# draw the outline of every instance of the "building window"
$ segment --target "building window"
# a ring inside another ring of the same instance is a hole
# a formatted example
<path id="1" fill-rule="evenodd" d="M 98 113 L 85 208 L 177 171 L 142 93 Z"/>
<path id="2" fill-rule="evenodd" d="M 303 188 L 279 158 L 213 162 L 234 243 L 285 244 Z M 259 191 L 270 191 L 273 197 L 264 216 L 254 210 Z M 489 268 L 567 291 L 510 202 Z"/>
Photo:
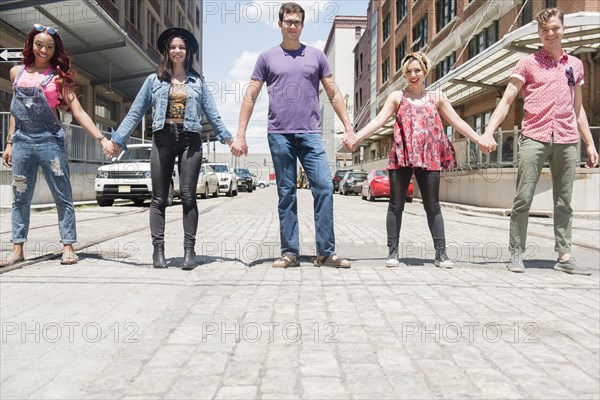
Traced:
<path id="1" fill-rule="evenodd" d="M 362 34 L 362 27 L 360 26 L 356 26 L 355 29 L 355 40 L 359 40 Z"/>
<path id="2" fill-rule="evenodd" d="M 450 56 L 446 57 L 446 58 L 436 65 L 436 80 L 440 79 L 448 73 L 454 66 L 456 62 L 456 54 L 454 51 Z"/>
<path id="3" fill-rule="evenodd" d="M 127 0 L 125 12 L 126 17 L 139 31 L 140 27 L 140 20 L 139 16 L 140 10 L 140 0 Z"/>
<path id="4" fill-rule="evenodd" d="M 360 107 L 362 107 L 363 103 L 363 93 L 362 88 L 359 88 L 359 99 Z"/>
<path id="5" fill-rule="evenodd" d="M 197 7 L 196 9 L 196 26 L 199 30 L 200 28 L 200 11 Z"/>
<path id="6" fill-rule="evenodd" d="M 390 74 L 389 58 L 388 58 L 382 62 L 382 83 L 384 83 L 389 80 Z"/>
<path id="7" fill-rule="evenodd" d="M 521 13 L 522 22 L 521 20 L 522 25 L 525 25 L 533 20 L 533 2 L 531 1 L 527 1 L 523 6 L 522 15 Z"/>
<path id="8" fill-rule="evenodd" d="M 406 54 L 407 52 L 407 39 L 405 38 L 396 46 L 395 53 L 395 57 L 396 65 L 395 69 L 396 71 L 400 70 L 402 66 L 401 64 L 402 60 Z"/>
<path id="9" fill-rule="evenodd" d="M 427 15 L 425 17 L 418 21 L 416 25 L 413 28 L 413 37 L 412 50 L 416 52 L 417 51 L 424 49 L 427 45 L 428 21 Z"/>
<path id="10" fill-rule="evenodd" d="M 183 14 L 184 13 L 178 12 L 177 26 L 183 28 L 186 26 L 185 18 Z"/>
<path id="11" fill-rule="evenodd" d="M 151 12 L 148 12 L 148 39 L 149 43 L 152 47 L 156 46 L 156 43 L 158 38 L 160 27 L 160 25 Z"/>
<path id="12" fill-rule="evenodd" d="M 556 0 L 546 0 L 546 8 L 555 8 L 557 5 Z"/>
<path id="13" fill-rule="evenodd" d="M 491 46 L 498 41 L 498 21 L 496 20 L 488 27 L 484 29 L 479 33 L 473 36 L 473 37 L 469 43 L 469 59 L 480 53 Z"/>
<path id="14" fill-rule="evenodd" d="M 115 120 L 116 115 L 115 114 L 116 106 L 115 102 L 109 100 L 102 97 L 97 97 L 96 101 L 95 110 L 95 114 L 100 117 L 110 120 Z"/>
<path id="15" fill-rule="evenodd" d="M 166 0 L 164 2 L 164 7 L 165 14 L 172 22 L 173 11 L 173 7 L 175 3 L 174 1 Z"/>
<path id="16" fill-rule="evenodd" d="M 388 14 L 383 21 L 382 29 L 383 35 L 383 41 L 387 40 L 387 39 L 390 35 L 390 18 L 389 14 Z"/>
<path id="17" fill-rule="evenodd" d="M 407 14 L 407 0 L 397 0 L 396 3 L 396 23 L 399 23 Z"/>
<path id="18" fill-rule="evenodd" d="M 358 59 L 355 59 L 355 66 L 354 64 L 355 72 L 355 76 L 357 79 L 360 73 L 359 67 L 359 63 Z"/>
<path id="19" fill-rule="evenodd" d="M 436 3 L 437 31 L 439 31 L 449 23 L 456 15 L 456 0 L 437 0 Z"/>

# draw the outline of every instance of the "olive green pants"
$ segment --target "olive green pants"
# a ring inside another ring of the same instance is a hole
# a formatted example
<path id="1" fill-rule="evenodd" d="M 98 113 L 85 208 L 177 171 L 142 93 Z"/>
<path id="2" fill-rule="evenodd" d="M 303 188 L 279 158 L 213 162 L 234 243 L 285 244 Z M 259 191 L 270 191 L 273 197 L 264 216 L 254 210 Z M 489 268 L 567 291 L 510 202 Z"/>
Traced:
<path id="1" fill-rule="evenodd" d="M 526 249 L 526 244 L 529 213 L 536 188 L 544 162 L 548 161 L 552 178 L 553 191 L 555 252 L 571 253 L 572 227 L 573 212 L 571 206 L 572 193 L 577 161 L 577 143 L 567 144 L 546 143 L 537 141 L 522 135 L 519 140 L 517 186 L 510 221 L 509 249 L 511 253 L 523 253 Z"/>

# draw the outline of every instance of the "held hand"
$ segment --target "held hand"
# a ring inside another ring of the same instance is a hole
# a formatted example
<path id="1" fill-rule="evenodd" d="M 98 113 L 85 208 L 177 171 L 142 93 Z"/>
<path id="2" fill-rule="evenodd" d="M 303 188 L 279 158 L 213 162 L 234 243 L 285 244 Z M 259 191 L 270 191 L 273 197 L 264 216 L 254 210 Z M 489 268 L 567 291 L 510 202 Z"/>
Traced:
<path id="1" fill-rule="evenodd" d="M 2 155 L 2 161 L 3 165 L 7 167 L 11 167 L 12 165 L 12 145 L 8 145 L 5 149 Z"/>
<path id="2" fill-rule="evenodd" d="M 247 155 L 248 153 L 248 148 L 245 137 L 236 136 L 235 140 L 229 142 L 230 148 L 231 151 L 234 156 L 239 157 L 243 155 Z"/>
<path id="3" fill-rule="evenodd" d="M 112 149 L 112 154 L 110 154 L 110 158 L 115 157 L 120 154 L 122 150 L 120 146 L 115 142 L 111 140 Z"/>
<path id="4" fill-rule="evenodd" d="M 585 166 L 587 168 L 593 168 L 598 165 L 598 162 L 599 156 L 594 144 L 593 143 L 589 145 L 586 148 L 588 156 L 588 161 Z"/>
<path id="5" fill-rule="evenodd" d="M 342 139 L 343 144 L 348 150 L 353 152 L 356 148 L 357 147 L 360 140 L 358 138 L 356 134 L 352 131 L 346 131 L 344 134 L 343 141 Z"/>
<path id="6" fill-rule="evenodd" d="M 480 136 L 480 137 L 477 143 L 478 143 L 480 149 L 484 154 L 488 154 L 491 152 L 496 150 L 497 146 L 497 144 L 492 135 L 485 135 Z"/>
<path id="7" fill-rule="evenodd" d="M 106 158 L 108 158 L 112 157 L 113 151 L 113 142 L 109 140 L 102 140 L 101 145 L 103 150 L 103 154 L 104 154 Z"/>

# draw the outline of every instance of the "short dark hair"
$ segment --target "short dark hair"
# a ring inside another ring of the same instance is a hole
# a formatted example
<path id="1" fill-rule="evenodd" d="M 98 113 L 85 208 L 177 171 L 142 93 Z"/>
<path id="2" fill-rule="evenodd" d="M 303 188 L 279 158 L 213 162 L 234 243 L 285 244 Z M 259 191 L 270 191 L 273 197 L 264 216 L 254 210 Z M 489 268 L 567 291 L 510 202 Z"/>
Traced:
<path id="1" fill-rule="evenodd" d="M 305 19 L 305 12 L 303 8 L 298 4 L 293 2 L 287 2 L 282 4 L 279 10 L 279 21 L 282 22 L 284 14 L 299 13 L 301 14 L 301 19 L 303 23 Z"/>
<path id="2" fill-rule="evenodd" d="M 549 19 L 556 16 L 560 19 L 562 25 L 563 24 L 564 26 L 564 15 L 562 11 L 561 11 L 557 8 L 547 8 L 542 10 L 537 14 L 536 19 L 536 20 L 538 24 L 539 25 L 547 23 Z"/>

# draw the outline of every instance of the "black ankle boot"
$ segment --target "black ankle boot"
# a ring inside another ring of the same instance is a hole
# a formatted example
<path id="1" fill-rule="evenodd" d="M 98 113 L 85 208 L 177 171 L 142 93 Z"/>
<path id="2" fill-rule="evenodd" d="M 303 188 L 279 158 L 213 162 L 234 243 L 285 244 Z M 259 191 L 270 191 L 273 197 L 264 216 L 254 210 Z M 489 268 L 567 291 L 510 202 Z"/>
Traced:
<path id="1" fill-rule="evenodd" d="M 153 260 L 153 267 L 156 268 L 166 268 L 168 267 L 164 252 L 164 245 L 160 244 L 154 246 L 154 251 L 152 256 Z"/>
<path id="2" fill-rule="evenodd" d="M 184 255 L 182 267 L 183 270 L 192 270 L 197 267 L 196 260 L 196 254 L 194 250 L 195 249 L 184 249 Z"/>

